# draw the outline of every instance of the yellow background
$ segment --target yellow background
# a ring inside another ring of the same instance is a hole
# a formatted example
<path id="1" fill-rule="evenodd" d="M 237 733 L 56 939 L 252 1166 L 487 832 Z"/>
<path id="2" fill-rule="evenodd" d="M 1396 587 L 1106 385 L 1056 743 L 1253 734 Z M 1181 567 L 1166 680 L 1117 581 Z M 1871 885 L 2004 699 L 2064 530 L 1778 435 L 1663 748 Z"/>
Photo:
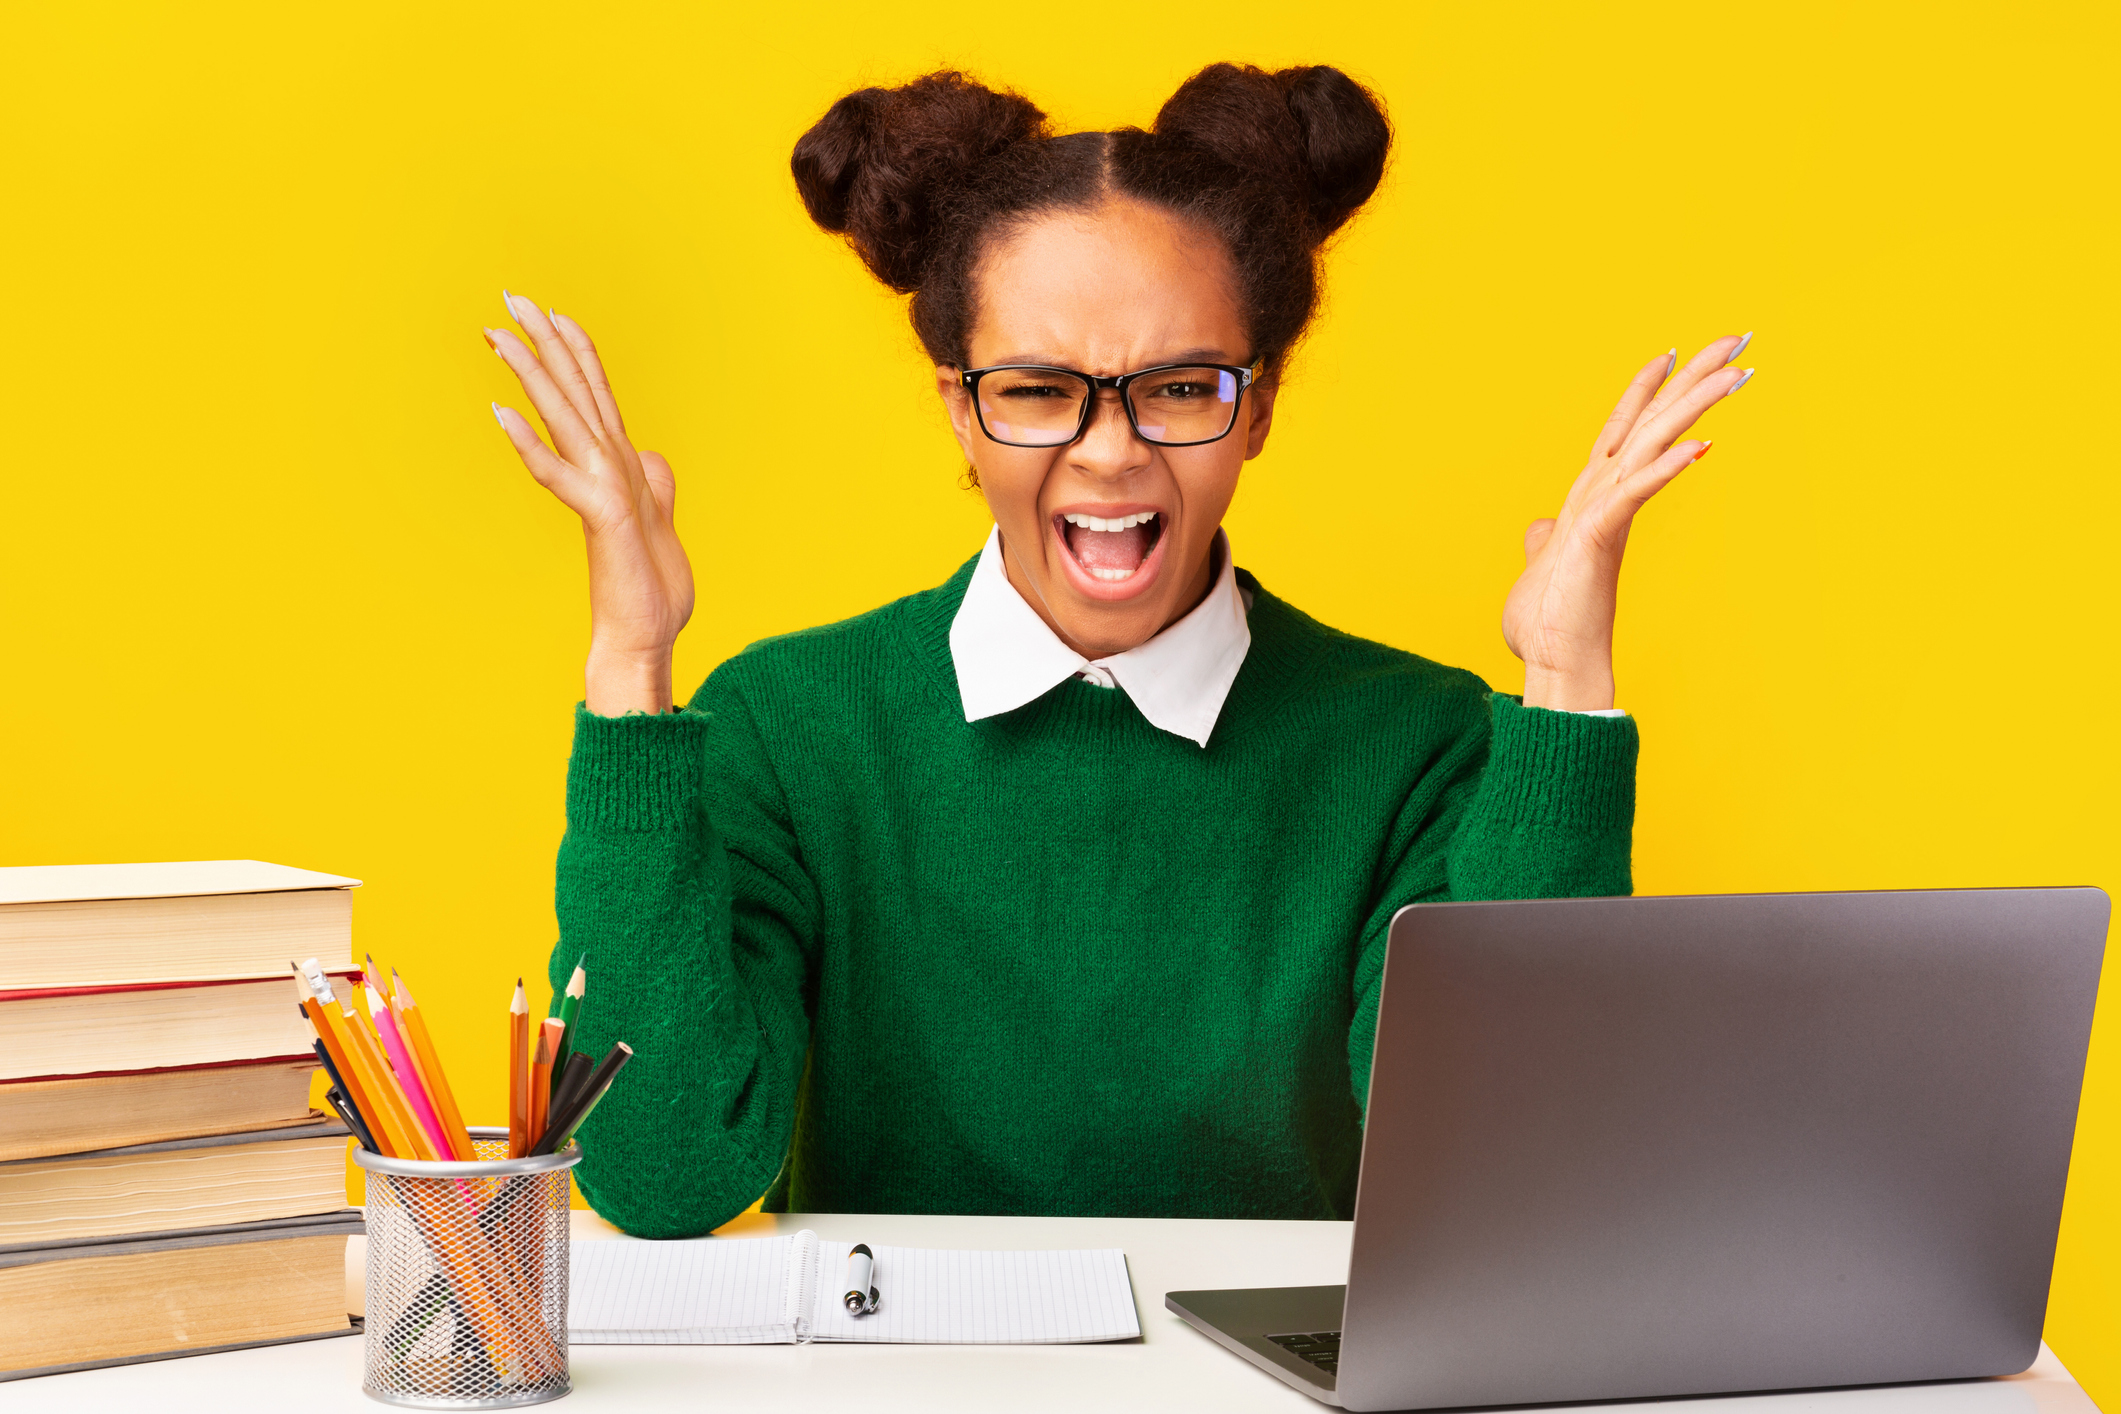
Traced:
<path id="1" fill-rule="evenodd" d="M 502 284 L 577 316 L 601 340 L 637 435 L 675 462 L 702 606 L 678 653 L 685 685 L 750 639 L 850 614 L 943 579 L 984 533 L 898 305 L 804 218 L 785 173 L 789 145 L 840 91 L 954 62 L 1026 91 L 1070 128 L 1146 122 L 1180 77 L 1214 58 L 1343 64 L 1389 99 L 1400 141 L 1387 185 L 1333 257 L 1330 302 L 1229 521 L 1241 563 L 1324 621 L 1518 683 L 1496 625 L 1524 521 L 1551 510 L 1627 373 L 1666 346 L 1756 327 L 1757 381 L 1709 423 L 1717 450 L 1650 508 L 1630 547 L 1619 649 L 1622 701 L 1644 725 L 1637 884 L 1643 892 L 2117 882 L 2114 557 L 2111 6 L 1362 4 L 1103 7 L 563 5 L 532 2 L 349 7 L 22 6 L 0 59 L 5 171 L 0 716 L 7 757 L 0 860 L 17 863 L 249 856 L 358 875 L 357 941 L 413 979 L 475 1113 L 499 1116 L 502 1006 L 518 971 L 541 991 L 565 759 L 586 623 L 578 532 L 518 468 L 486 410 L 510 385 L 476 330 L 501 319 Z M 2095 1395 L 2121 1401 L 2121 1017 L 2110 978 L 2088 1085 L 2050 1317 L 2051 1342 Z M 859 410 L 827 425 L 802 410 L 821 359 Z"/>

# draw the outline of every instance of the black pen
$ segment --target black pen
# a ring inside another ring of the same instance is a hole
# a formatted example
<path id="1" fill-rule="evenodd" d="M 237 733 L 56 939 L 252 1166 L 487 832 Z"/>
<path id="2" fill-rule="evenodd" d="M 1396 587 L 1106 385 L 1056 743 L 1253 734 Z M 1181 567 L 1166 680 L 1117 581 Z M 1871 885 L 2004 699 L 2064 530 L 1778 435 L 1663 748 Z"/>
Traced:
<path id="1" fill-rule="evenodd" d="M 880 1299 L 880 1292 L 874 1284 L 874 1256 L 867 1244 L 855 1244 L 850 1251 L 848 1262 L 848 1288 L 842 1300 L 850 1315 L 858 1317 L 872 1313 L 877 1309 Z"/>
<path id="2" fill-rule="evenodd" d="M 313 1041 L 313 1048 L 331 1083 L 326 1099 L 364 1148 L 373 1153 L 381 1153 L 363 1117 L 351 1100 L 350 1092 L 322 1041 Z M 307 1012 L 302 1012 L 304 1019 L 308 1020 Z"/>

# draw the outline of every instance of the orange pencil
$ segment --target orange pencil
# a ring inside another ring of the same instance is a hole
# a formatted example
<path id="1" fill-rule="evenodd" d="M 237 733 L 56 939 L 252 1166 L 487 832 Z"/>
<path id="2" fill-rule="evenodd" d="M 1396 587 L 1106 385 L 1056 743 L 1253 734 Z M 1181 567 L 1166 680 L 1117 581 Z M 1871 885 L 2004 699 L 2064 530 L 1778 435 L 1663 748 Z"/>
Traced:
<path id="1" fill-rule="evenodd" d="M 468 1132 L 417 1003 L 404 980 L 394 969 L 392 975 L 394 987 L 391 1003 L 391 1010 L 408 1042 L 416 1068 L 441 1121 L 455 1159 L 468 1162 L 476 1157 Z"/>
<path id="2" fill-rule="evenodd" d="M 507 1071 L 509 1086 L 509 1158 L 526 1156 L 536 1137 L 528 1134 L 530 1114 L 528 1088 L 529 1080 L 528 1063 L 529 1020 L 527 998 L 519 977 L 510 1008 Z"/>
<path id="3" fill-rule="evenodd" d="M 368 1005 L 361 1015 L 369 1021 L 391 1067 L 399 1089 L 417 1126 L 417 1132 L 425 1139 L 435 1158 L 445 1160 L 453 1157 L 436 1111 L 420 1078 L 417 1066 L 394 1015 L 381 995 L 372 985 L 362 984 L 358 990 L 365 992 Z"/>
<path id="4" fill-rule="evenodd" d="M 319 1008 L 314 1021 L 321 1020 L 328 1050 L 347 1060 L 341 1076 L 360 1093 L 366 1121 L 380 1148 L 390 1157 L 418 1157 L 418 1152 L 401 1126 L 396 1125 L 386 1097 L 380 1086 L 381 1078 L 367 1068 L 349 1030 L 348 1019 L 342 1016 L 328 976 L 313 967 L 314 960 L 304 968 L 305 981 Z"/>
<path id="5" fill-rule="evenodd" d="M 362 1070 L 369 1093 L 378 1097 L 386 1115 L 386 1124 L 393 1125 L 401 1135 L 401 1156 L 429 1160 L 440 1157 L 432 1142 L 421 1130 L 374 1033 L 352 1004 L 352 985 L 350 981 L 348 986 L 336 994 L 349 1051 L 354 1054 L 356 1068 Z"/>
<path id="6" fill-rule="evenodd" d="M 375 1114 L 369 1117 L 372 1126 L 381 1124 L 394 1157 L 433 1159 L 436 1155 L 414 1121 L 374 1037 L 351 1009 L 349 998 L 334 994 L 329 977 L 311 963 L 304 966 L 312 988 L 317 992 L 327 1022 L 333 1026 L 366 1095 L 375 1102 Z"/>
<path id="7" fill-rule="evenodd" d="M 369 1126 L 373 1137 L 386 1156 L 398 1156 L 376 1118 L 377 1111 L 363 1089 L 336 1030 L 328 1024 L 325 1012 L 297 964 L 290 962 L 297 982 L 298 1001 L 330 1058 L 348 1092 L 346 1098 Z"/>
<path id="8" fill-rule="evenodd" d="M 533 1148 L 542 1137 L 547 1123 L 552 1071 L 565 1031 L 565 1024 L 556 1018 L 548 1018 L 540 1025 L 530 1075 L 528 1141 Z"/>

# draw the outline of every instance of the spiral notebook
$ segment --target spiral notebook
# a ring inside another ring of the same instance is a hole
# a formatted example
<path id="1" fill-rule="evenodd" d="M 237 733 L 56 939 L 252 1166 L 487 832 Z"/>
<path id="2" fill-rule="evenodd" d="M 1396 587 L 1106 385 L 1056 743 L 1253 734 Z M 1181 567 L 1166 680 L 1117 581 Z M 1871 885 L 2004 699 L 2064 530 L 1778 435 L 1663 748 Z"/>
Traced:
<path id="1" fill-rule="evenodd" d="M 823 1241 L 808 1229 L 784 1237 L 674 1241 L 586 1240 L 571 1243 L 570 1342 L 578 1344 L 707 1344 L 839 1342 L 991 1344 L 1088 1343 L 1139 1338 L 1141 1332 L 1124 1255 L 1119 1249 L 1023 1251 L 937 1250 L 874 1245 L 874 1283 L 882 1296 L 875 1312 L 856 1318 L 842 1307 L 850 1243 Z"/>

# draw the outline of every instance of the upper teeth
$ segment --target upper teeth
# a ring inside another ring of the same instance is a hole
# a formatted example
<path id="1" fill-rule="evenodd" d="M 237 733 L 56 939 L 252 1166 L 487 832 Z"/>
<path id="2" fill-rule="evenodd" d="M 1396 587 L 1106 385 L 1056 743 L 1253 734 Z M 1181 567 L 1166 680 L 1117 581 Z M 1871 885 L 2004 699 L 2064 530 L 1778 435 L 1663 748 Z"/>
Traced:
<path id="1" fill-rule="evenodd" d="M 1104 532 L 1125 530 L 1155 520 L 1157 512 L 1152 511 L 1115 518 L 1108 518 L 1079 514 L 1068 514 L 1063 517 L 1066 522 L 1081 528 Z"/>

